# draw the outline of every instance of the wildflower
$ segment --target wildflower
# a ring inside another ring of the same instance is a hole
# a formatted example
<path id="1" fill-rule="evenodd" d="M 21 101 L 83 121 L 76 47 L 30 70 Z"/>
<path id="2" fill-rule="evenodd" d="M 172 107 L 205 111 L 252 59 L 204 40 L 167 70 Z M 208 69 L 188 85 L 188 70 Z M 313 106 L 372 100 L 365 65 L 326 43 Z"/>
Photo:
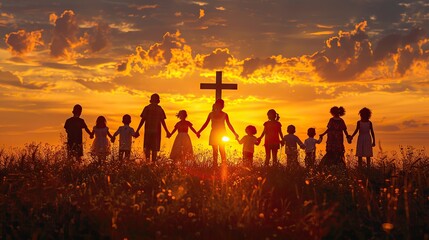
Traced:
<path id="1" fill-rule="evenodd" d="M 392 229 L 393 231 L 394 225 L 392 223 L 383 223 L 382 226 L 383 230 L 387 233 L 389 233 Z"/>
<path id="2" fill-rule="evenodd" d="M 262 219 L 265 217 L 263 213 L 261 213 L 257 216 Z"/>
<path id="3" fill-rule="evenodd" d="M 186 212 L 187 211 L 183 208 L 182 207 L 179 211 L 179 213 L 183 214 L 183 216 Z"/>
<path id="4" fill-rule="evenodd" d="M 165 213 L 165 207 L 163 206 L 158 206 L 156 210 L 159 215 L 161 215 Z"/>

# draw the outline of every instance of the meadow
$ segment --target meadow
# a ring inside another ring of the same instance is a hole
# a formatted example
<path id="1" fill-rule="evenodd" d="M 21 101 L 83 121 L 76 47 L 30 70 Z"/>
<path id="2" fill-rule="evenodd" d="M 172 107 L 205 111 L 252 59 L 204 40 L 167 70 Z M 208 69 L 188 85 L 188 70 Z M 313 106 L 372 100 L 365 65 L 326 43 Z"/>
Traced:
<path id="1" fill-rule="evenodd" d="M 0 149 L 0 239 L 311 239 L 429 239 L 429 159 L 423 150 L 410 147 L 401 147 L 396 154 L 378 153 L 370 170 L 359 170 L 354 167 L 356 160 L 350 153 L 346 155 L 347 165 L 346 171 L 334 168 L 323 171 L 277 167 L 263 168 L 258 161 L 251 170 L 238 164 L 231 164 L 225 169 L 213 170 L 210 166 L 210 152 L 200 150 L 196 153 L 196 163 L 175 164 L 162 155 L 157 164 L 147 164 L 136 154 L 129 162 L 120 162 L 112 157 L 101 167 L 91 163 L 90 159 L 83 163 L 68 162 L 63 147 L 39 144 L 30 144 L 21 149 Z M 241 156 L 231 156 L 237 160 Z"/>

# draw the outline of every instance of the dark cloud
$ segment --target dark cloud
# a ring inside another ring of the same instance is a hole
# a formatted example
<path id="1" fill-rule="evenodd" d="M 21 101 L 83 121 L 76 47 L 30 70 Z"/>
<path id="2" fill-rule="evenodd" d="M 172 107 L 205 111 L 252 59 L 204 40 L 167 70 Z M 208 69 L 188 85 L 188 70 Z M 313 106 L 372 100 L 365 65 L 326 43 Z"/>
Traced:
<path id="1" fill-rule="evenodd" d="M 89 80 L 77 79 L 76 82 L 82 85 L 91 90 L 102 92 L 108 92 L 112 91 L 116 89 L 116 85 L 110 82 L 98 82 Z"/>
<path id="2" fill-rule="evenodd" d="M 34 50 L 37 45 L 43 45 L 42 38 L 41 40 L 42 35 L 42 31 L 41 30 L 39 31 L 27 32 L 24 30 L 21 30 L 14 32 L 7 34 L 6 33 L 5 40 L 6 43 L 9 47 L 9 51 L 13 54 L 18 55 L 23 55 L 29 53 L 30 53 Z"/>
<path id="3" fill-rule="evenodd" d="M 95 57 L 91 58 L 92 57 L 88 57 L 86 58 L 80 58 L 76 59 L 76 63 L 80 66 L 94 66 L 100 64 L 105 64 L 113 61 L 111 60 L 113 59 L 99 57 Z"/>
<path id="4" fill-rule="evenodd" d="M 418 60 L 426 60 L 429 54 L 421 49 L 424 44 L 427 37 L 426 31 L 421 28 L 414 28 L 407 35 L 395 34 L 391 34 L 380 39 L 374 51 L 372 45 L 366 32 L 367 23 L 365 21 L 356 25 L 354 30 L 350 32 L 340 32 L 338 36 L 330 38 L 326 43 L 326 49 L 316 53 L 312 56 L 314 66 L 317 74 L 326 81 L 336 82 L 341 81 L 355 80 L 361 74 L 370 67 L 375 67 L 385 64 L 386 61 L 392 60 L 396 61 L 395 72 L 401 76 L 404 75 L 407 70 L 411 68 L 414 62 Z"/>
<path id="5" fill-rule="evenodd" d="M 246 77 L 250 75 L 258 69 L 262 67 L 274 67 L 277 63 L 276 59 L 274 58 L 258 59 L 260 58 L 251 58 L 244 60 L 243 65 L 243 72 L 242 70 L 241 76 Z"/>
<path id="6" fill-rule="evenodd" d="M 93 28 L 93 32 L 89 35 L 89 39 L 88 40 L 91 53 L 92 52 L 98 52 L 106 48 L 110 43 L 110 28 L 107 24 L 103 23 L 98 23 L 98 25 Z"/>
<path id="7" fill-rule="evenodd" d="M 211 69 L 222 69 L 226 66 L 227 62 L 234 57 L 230 54 L 228 49 L 217 49 L 211 53 L 207 55 L 203 56 L 202 68 Z"/>
<path id="8" fill-rule="evenodd" d="M 50 15 L 50 21 L 54 24 L 54 28 L 53 32 L 52 41 L 50 45 L 50 54 L 54 57 L 61 57 L 65 58 L 70 59 L 74 58 L 74 48 L 81 44 L 81 39 L 78 38 L 77 35 L 79 28 L 76 19 L 75 13 L 71 10 L 66 10 L 59 17 L 54 13 Z"/>
<path id="9" fill-rule="evenodd" d="M 15 87 L 19 88 L 37 90 L 47 89 L 53 86 L 53 84 L 44 82 L 31 82 L 33 81 L 26 82 L 22 81 L 19 77 L 8 71 L 1 71 L 0 69 L 0 85 L 6 85 Z"/>

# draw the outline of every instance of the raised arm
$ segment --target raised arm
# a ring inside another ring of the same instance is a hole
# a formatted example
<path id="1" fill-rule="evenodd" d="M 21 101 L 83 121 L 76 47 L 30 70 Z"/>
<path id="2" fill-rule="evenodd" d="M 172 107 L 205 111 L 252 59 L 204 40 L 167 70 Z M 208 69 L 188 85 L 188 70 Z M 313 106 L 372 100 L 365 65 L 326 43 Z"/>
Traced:
<path id="1" fill-rule="evenodd" d="M 373 141 L 372 144 L 373 148 L 376 144 L 375 136 L 374 132 L 372 122 L 370 122 L 370 132 L 372 136 Z"/>
<path id="2" fill-rule="evenodd" d="M 227 125 L 231 131 L 235 136 L 236 139 L 240 138 L 239 137 L 239 136 L 235 131 L 229 120 L 229 117 L 227 113 L 226 115 L 226 119 L 225 117 Z"/>
<path id="3" fill-rule="evenodd" d="M 205 122 L 198 132 L 199 134 L 206 128 L 210 121 L 210 114 L 209 114 Z"/>

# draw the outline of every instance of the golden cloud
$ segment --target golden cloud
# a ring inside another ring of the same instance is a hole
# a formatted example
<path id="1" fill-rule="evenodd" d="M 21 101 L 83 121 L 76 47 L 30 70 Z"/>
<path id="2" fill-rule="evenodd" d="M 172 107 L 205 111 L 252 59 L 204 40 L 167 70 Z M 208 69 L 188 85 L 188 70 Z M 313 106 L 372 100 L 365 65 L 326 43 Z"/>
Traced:
<path id="1" fill-rule="evenodd" d="M 42 30 L 27 32 L 24 30 L 19 30 L 19 31 L 6 34 L 5 39 L 6 44 L 10 47 L 8 49 L 12 54 L 17 55 L 24 55 L 30 53 L 35 49 L 37 45 L 44 45 L 42 39 Z"/>

